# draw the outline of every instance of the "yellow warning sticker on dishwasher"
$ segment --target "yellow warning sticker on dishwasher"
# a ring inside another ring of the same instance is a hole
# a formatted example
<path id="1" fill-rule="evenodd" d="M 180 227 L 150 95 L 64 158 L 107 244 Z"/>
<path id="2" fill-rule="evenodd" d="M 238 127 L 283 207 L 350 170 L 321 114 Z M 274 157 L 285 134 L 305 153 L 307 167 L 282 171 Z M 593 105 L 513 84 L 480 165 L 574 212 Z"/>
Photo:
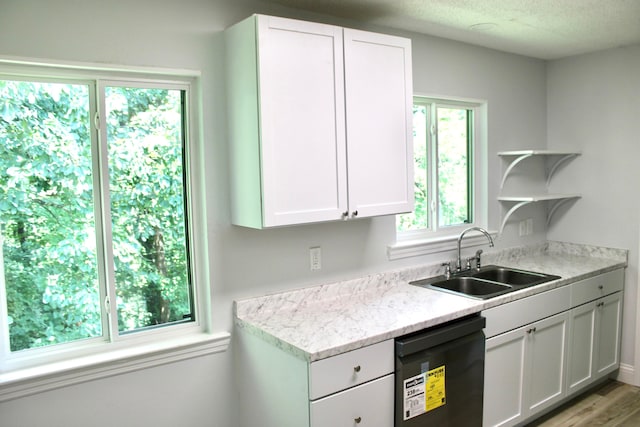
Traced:
<path id="1" fill-rule="evenodd" d="M 445 365 L 439 367 L 406 379 L 403 382 L 404 389 L 403 410 L 403 419 L 406 420 L 413 418 L 442 406 L 446 403 L 445 384 Z"/>
<path id="2" fill-rule="evenodd" d="M 446 401 L 445 384 L 445 365 L 440 366 L 427 372 L 428 375 L 425 393 L 426 394 L 425 407 L 425 412 L 428 412 L 441 406 L 445 405 Z"/>

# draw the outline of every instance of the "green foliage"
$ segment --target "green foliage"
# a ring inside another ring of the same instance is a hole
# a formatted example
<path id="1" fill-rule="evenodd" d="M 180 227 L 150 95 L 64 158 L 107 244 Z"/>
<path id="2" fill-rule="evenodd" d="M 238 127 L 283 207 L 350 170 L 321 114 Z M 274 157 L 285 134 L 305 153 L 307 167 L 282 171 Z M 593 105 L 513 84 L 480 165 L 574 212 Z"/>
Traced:
<path id="1" fill-rule="evenodd" d="M 2 225 L 4 270 L 8 313 L 12 321 L 10 328 L 10 349 L 16 350 L 69 341 L 101 334 L 95 253 L 86 243 L 93 240 L 93 211 L 88 110 L 88 87 L 79 85 L 0 81 L 0 154 L 0 221 Z"/>
<path id="2" fill-rule="evenodd" d="M 414 192 L 415 196 L 414 209 L 412 213 L 397 216 L 397 229 L 401 231 L 416 230 L 420 230 L 429 228 L 429 184 L 430 180 L 429 173 L 429 158 L 427 142 L 428 122 L 428 108 L 423 105 L 413 105 L 413 130 L 414 156 Z"/>
<path id="3" fill-rule="evenodd" d="M 182 155 L 182 140 L 181 93 L 177 91 L 138 89 L 114 87 L 107 90 L 107 113 L 108 147 L 110 162 L 110 186 L 119 324 L 121 331 L 179 320 L 190 312 L 187 280 L 184 214 Z"/>
<path id="4" fill-rule="evenodd" d="M 438 227 L 442 227 L 463 224 L 470 220 L 470 216 L 468 201 L 469 183 L 468 123 L 467 110 L 460 108 L 437 108 L 437 118 L 434 118 L 429 105 L 418 104 L 413 107 L 414 142 L 415 202 L 414 212 L 397 216 L 397 227 L 398 231 L 422 230 L 435 228 L 429 222 L 431 201 L 433 197 L 430 193 L 430 180 L 437 182 L 438 205 Z M 437 137 L 433 143 L 437 143 L 437 157 L 437 165 L 431 158 L 428 133 L 432 121 L 437 123 Z M 434 175 L 437 166 L 437 177 Z"/>
<path id="5" fill-rule="evenodd" d="M 13 351 L 102 335 L 102 328 L 93 188 L 99 172 L 93 170 L 88 86 L 56 83 L 41 83 L 0 80 L 0 219 L 3 241 L 4 279 L 10 323 L 10 344 Z M 181 93 L 177 90 L 107 88 L 106 95 L 111 212 L 119 326 L 120 330 L 129 330 L 182 319 L 191 312 L 188 278 L 183 187 Z"/>
<path id="6" fill-rule="evenodd" d="M 439 226 L 459 225 L 469 222 L 468 197 L 469 167 L 468 160 L 467 110 L 458 108 L 438 108 L 438 156 Z"/>

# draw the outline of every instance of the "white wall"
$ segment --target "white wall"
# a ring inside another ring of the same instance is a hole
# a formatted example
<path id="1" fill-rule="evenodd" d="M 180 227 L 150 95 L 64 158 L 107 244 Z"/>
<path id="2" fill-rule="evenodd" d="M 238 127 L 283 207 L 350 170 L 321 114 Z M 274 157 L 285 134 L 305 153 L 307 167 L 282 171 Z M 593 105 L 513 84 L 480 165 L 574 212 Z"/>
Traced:
<path id="1" fill-rule="evenodd" d="M 563 168 L 554 181 L 554 190 L 560 192 L 575 192 L 583 194 L 574 206 L 559 215 L 548 230 L 548 238 L 553 239 L 629 249 L 629 267 L 626 274 L 621 361 L 629 367 L 637 366 L 636 345 L 636 327 L 638 268 L 640 221 L 640 194 L 637 187 L 640 182 L 640 134 L 638 126 L 640 115 L 640 45 L 553 61 L 548 64 L 547 90 L 548 108 L 547 116 L 549 149 L 576 149 L 582 151 L 582 155 Z M 635 384 L 640 383 L 637 371 Z"/>
<path id="2" fill-rule="evenodd" d="M 217 330 L 232 330 L 232 300 L 429 261 L 453 258 L 453 253 L 389 262 L 386 257 L 386 246 L 395 239 L 393 217 L 259 231 L 230 226 L 225 118 L 222 29 L 254 12 L 309 18 L 308 14 L 267 7 L 259 1 L 225 0 L 56 0 L 0 0 L 0 55 L 143 66 L 198 69 L 202 71 L 204 154 L 208 163 L 206 174 L 208 217 L 207 222 L 212 276 L 214 323 Z M 67 427 L 148 426 L 158 427 L 179 425 L 237 427 L 237 413 L 250 403 L 250 397 L 236 389 L 233 379 L 234 342 L 228 352 L 65 388 L 0 404 L 0 423 L 4 427 L 63 426 Z M 414 79 L 416 93 L 486 99 L 489 103 L 489 199 L 495 200 L 502 166 L 494 152 L 509 149 L 544 147 L 546 134 L 545 62 L 435 38 L 413 35 Z M 318 245 L 323 248 L 323 270 L 312 273 L 308 269 L 308 247 Z M 542 213 L 534 209 L 524 214 L 536 218 L 536 234 L 525 242 L 539 241 L 545 238 Z M 497 245 L 510 246 L 522 244 L 510 225 Z M 499 225 L 502 207 L 492 200 L 489 210 L 492 229 Z M 356 28 L 358 23 L 342 23 Z"/>

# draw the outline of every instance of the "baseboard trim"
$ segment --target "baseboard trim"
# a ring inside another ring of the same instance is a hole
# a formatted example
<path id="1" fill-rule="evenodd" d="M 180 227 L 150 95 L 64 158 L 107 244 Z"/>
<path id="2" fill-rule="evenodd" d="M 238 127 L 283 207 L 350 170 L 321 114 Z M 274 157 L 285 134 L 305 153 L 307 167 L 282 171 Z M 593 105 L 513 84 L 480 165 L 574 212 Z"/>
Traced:
<path id="1" fill-rule="evenodd" d="M 635 370 L 633 365 L 625 364 L 621 363 L 619 369 L 617 373 L 616 380 L 631 385 L 637 386 L 640 384 L 636 384 Z"/>

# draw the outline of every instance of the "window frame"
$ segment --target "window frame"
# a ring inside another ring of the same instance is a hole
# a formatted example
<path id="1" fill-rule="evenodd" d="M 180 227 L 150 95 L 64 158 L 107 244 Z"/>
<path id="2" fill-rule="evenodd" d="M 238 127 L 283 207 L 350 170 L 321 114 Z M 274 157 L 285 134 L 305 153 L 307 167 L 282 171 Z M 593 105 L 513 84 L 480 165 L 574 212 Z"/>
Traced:
<path id="1" fill-rule="evenodd" d="M 15 78 L 34 81 L 38 80 L 88 83 L 96 85 L 89 96 L 100 118 L 104 117 L 104 106 L 98 105 L 97 91 L 106 84 L 131 85 L 135 87 L 178 88 L 185 91 L 185 101 L 183 107 L 185 141 L 183 150 L 186 232 L 195 321 L 180 322 L 123 333 L 112 325 L 105 329 L 108 319 L 103 319 L 103 336 L 50 346 L 12 352 L 8 351 L 8 336 L 3 338 L 0 354 L 0 402 L 61 386 L 122 373 L 206 354 L 226 351 L 230 338 L 229 332 L 214 332 L 212 322 L 207 233 L 196 233 L 196 229 L 206 230 L 203 146 L 201 137 L 200 92 L 200 72 L 195 70 L 161 69 L 142 67 L 120 67 L 83 63 L 49 63 L 32 60 L 0 57 L 0 78 Z M 99 137 L 94 117 L 90 117 L 91 131 L 98 144 L 92 144 L 93 170 L 101 177 L 94 181 L 94 193 L 97 186 L 108 186 L 103 168 L 96 169 L 97 156 L 106 154 L 106 141 Z M 97 248 L 105 247 L 99 240 L 105 238 L 103 223 L 109 220 L 102 205 L 94 207 L 96 218 Z M 0 285 L 0 326 L 3 332 L 8 330 L 5 289 Z M 113 256 L 105 258 L 99 253 L 100 260 L 106 259 L 108 268 L 112 268 Z M 0 261 L 0 273 L 4 281 L 4 263 Z M 99 271 L 100 275 L 108 275 L 108 271 Z M 103 262 L 99 262 L 99 269 L 104 269 Z M 100 196 L 101 204 L 105 203 L 104 196 Z"/>
<path id="2" fill-rule="evenodd" d="M 191 150 L 187 149 L 191 136 L 189 132 L 190 123 L 188 106 L 190 102 L 191 94 L 189 85 L 181 82 L 167 83 L 150 80 L 138 81 L 126 80 L 102 79 L 97 81 L 97 93 L 104 96 L 98 96 L 97 120 L 98 148 L 97 158 L 100 164 L 95 170 L 99 172 L 100 199 L 101 206 L 111 206 L 110 191 L 109 161 L 106 118 L 106 87 L 120 87 L 150 89 L 164 89 L 185 91 L 185 98 L 183 108 L 183 130 L 184 134 L 182 143 L 185 215 L 186 248 L 189 258 L 192 251 L 194 231 L 191 227 L 191 219 L 193 208 L 192 185 L 190 164 L 191 160 Z M 110 341 L 134 339 L 129 337 L 153 329 L 171 328 L 181 323 L 197 323 L 199 319 L 198 301 L 199 297 L 195 284 L 194 264 L 193 259 L 187 261 L 188 270 L 187 274 L 191 282 L 190 292 L 191 296 L 194 321 L 172 323 L 145 327 L 129 331 L 120 331 L 117 316 L 117 309 L 113 307 L 107 307 L 107 331 Z M 97 246 L 106 252 L 99 258 L 105 260 L 106 272 L 100 272 L 107 289 L 105 304 L 112 305 L 109 301 L 117 301 L 117 287 L 115 275 L 115 265 L 113 251 L 113 244 L 101 244 Z M 99 238 L 109 242 L 113 241 L 111 212 L 111 208 L 103 208 L 101 214 L 95 216 L 103 222 L 100 229 Z"/>
<path id="3" fill-rule="evenodd" d="M 470 214 L 472 218 L 471 222 L 458 225 L 438 227 L 438 210 L 439 206 L 437 182 L 437 146 L 432 135 L 428 137 L 427 143 L 429 171 L 428 172 L 428 193 L 433 199 L 429 201 L 430 207 L 430 227 L 425 229 L 401 231 L 396 230 L 396 242 L 388 246 L 388 259 L 396 259 L 442 252 L 454 249 L 457 243 L 457 238 L 461 232 L 470 227 L 479 227 L 488 228 L 488 196 L 487 185 L 488 179 L 487 156 L 488 145 L 487 141 L 487 116 L 488 104 L 486 100 L 414 94 L 414 105 L 428 105 L 435 112 L 437 107 L 454 108 L 463 108 L 473 111 L 471 129 L 473 141 L 469 145 L 468 151 L 472 160 L 468 166 L 471 170 L 470 174 L 468 198 L 471 204 Z M 473 238 L 465 239 L 465 243 L 471 246 L 475 243 Z"/>

